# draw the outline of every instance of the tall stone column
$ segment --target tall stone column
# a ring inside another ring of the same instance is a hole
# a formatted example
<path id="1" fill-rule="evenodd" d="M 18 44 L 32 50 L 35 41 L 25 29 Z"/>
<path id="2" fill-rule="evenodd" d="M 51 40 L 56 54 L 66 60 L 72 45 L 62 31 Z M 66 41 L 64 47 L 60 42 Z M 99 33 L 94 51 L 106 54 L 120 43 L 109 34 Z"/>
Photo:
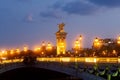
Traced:
<path id="1" fill-rule="evenodd" d="M 57 55 L 61 54 L 65 54 L 66 50 L 66 38 L 67 34 L 64 30 L 64 28 L 65 24 L 63 23 L 59 24 L 58 25 L 59 29 L 56 33 L 56 37 L 57 51 Z"/>

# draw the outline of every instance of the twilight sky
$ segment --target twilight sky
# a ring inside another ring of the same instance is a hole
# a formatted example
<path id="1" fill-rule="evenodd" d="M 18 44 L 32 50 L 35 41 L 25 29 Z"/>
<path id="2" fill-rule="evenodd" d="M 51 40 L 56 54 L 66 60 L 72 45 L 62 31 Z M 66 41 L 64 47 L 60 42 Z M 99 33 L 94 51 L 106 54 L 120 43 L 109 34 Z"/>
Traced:
<path id="1" fill-rule="evenodd" d="M 43 41 L 47 41 L 52 42 L 53 45 L 57 44 L 56 43 L 56 39 L 55 32 L 57 32 L 58 28 L 58 24 L 64 22 L 65 24 L 65 31 L 68 33 L 67 38 L 67 46 L 69 50 L 72 47 L 74 42 L 80 34 L 83 35 L 83 47 L 91 47 L 92 45 L 92 41 L 95 37 L 106 38 L 114 38 L 118 37 L 119 34 L 120 36 L 120 0 L 0 0 L 0 48 L 12 48 L 21 47 L 25 44 L 29 45 L 31 49 L 32 48 L 37 45 L 37 46 L 41 45 L 42 40 Z"/>

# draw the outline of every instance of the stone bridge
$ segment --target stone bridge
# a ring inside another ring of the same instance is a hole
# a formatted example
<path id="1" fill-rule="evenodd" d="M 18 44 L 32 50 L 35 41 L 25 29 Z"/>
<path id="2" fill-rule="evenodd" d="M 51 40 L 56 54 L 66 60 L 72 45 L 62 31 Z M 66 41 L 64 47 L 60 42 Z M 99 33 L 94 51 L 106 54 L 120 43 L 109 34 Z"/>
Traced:
<path id="1" fill-rule="evenodd" d="M 22 64 L 22 60 L 13 60 L 11 61 L 6 61 L 6 64 L 4 61 L 4 63 L 0 65 L 0 74 L 4 73 L 4 72 L 12 70 L 17 68 L 28 67 L 33 67 L 46 69 L 59 72 L 64 73 L 70 75 L 74 77 L 81 78 L 84 80 L 106 80 L 104 78 L 91 74 L 85 71 L 82 71 L 74 65 L 76 64 L 72 62 L 71 63 L 69 62 L 55 62 L 41 61 L 37 61 L 33 64 L 29 64 L 27 65 L 23 63 Z"/>

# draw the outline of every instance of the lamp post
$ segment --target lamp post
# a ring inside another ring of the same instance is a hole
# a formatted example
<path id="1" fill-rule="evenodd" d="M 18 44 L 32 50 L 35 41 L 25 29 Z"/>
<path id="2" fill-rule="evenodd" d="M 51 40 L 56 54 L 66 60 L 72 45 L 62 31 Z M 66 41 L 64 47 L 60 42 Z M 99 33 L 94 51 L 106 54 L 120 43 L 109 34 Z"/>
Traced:
<path id="1" fill-rule="evenodd" d="M 52 46 L 51 43 L 48 42 L 46 49 L 50 51 L 52 50 Z"/>
<path id="2" fill-rule="evenodd" d="M 46 55 L 46 45 L 45 41 L 42 41 L 41 51 L 41 55 L 45 57 Z"/>
<path id="3" fill-rule="evenodd" d="M 53 48 L 51 43 L 49 42 L 48 41 L 46 48 L 47 52 L 47 56 L 52 56 L 52 50 Z"/>
<path id="4" fill-rule="evenodd" d="M 11 56 L 12 55 L 14 54 L 14 50 L 12 48 L 10 51 Z"/>
<path id="5" fill-rule="evenodd" d="M 119 44 L 120 46 L 120 35 L 117 40 L 117 44 Z"/>
<path id="6" fill-rule="evenodd" d="M 81 50 L 82 46 L 82 41 L 81 43 L 82 39 L 82 35 L 80 35 L 78 39 L 75 40 L 74 49 L 76 54 L 77 53 Z"/>
<path id="7" fill-rule="evenodd" d="M 33 50 L 36 52 L 39 52 L 41 49 L 41 47 L 37 47 Z"/>
<path id="8" fill-rule="evenodd" d="M 20 49 L 18 47 L 16 50 L 17 55 L 18 54 L 20 53 Z"/>
<path id="9" fill-rule="evenodd" d="M 94 40 L 93 45 L 93 49 L 95 50 L 95 54 L 93 54 L 93 56 L 96 55 L 98 56 L 98 52 L 102 44 L 101 41 L 102 40 L 96 37 Z"/>
<path id="10" fill-rule="evenodd" d="M 99 48 L 100 46 L 100 42 L 98 38 L 96 37 L 94 41 L 93 45 L 95 48 Z"/>
<path id="11" fill-rule="evenodd" d="M 82 35 L 79 36 L 79 37 L 80 49 L 81 51 L 82 45 Z"/>
<path id="12" fill-rule="evenodd" d="M 36 47 L 35 49 L 34 47 L 34 52 L 36 56 L 40 56 L 41 48 L 42 47 Z"/>
<path id="13" fill-rule="evenodd" d="M 26 46 L 23 47 L 25 53 L 26 52 L 28 51 L 28 47 Z"/>
<path id="14" fill-rule="evenodd" d="M 78 39 L 75 41 L 74 47 L 75 53 L 79 53 L 78 52 L 80 49 L 80 43 Z"/>
<path id="15" fill-rule="evenodd" d="M 2 64 L 3 59 L 2 59 L 5 52 L 3 49 L 1 52 L 0 50 L 0 58 Z"/>

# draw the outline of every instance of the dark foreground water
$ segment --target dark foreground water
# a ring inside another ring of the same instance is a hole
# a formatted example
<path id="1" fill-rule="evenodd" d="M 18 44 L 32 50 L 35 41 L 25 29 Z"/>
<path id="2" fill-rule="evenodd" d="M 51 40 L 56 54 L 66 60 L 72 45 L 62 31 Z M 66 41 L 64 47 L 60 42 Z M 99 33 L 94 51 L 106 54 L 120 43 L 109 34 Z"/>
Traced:
<path id="1" fill-rule="evenodd" d="M 5 72 L 6 73 L 0 74 L 0 80 L 81 80 L 83 79 L 71 78 L 71 76 L 61 73 L 57 72 L 44 69 L 38 68 L 29 67 L 25 68 L 20 68 Z"/>

